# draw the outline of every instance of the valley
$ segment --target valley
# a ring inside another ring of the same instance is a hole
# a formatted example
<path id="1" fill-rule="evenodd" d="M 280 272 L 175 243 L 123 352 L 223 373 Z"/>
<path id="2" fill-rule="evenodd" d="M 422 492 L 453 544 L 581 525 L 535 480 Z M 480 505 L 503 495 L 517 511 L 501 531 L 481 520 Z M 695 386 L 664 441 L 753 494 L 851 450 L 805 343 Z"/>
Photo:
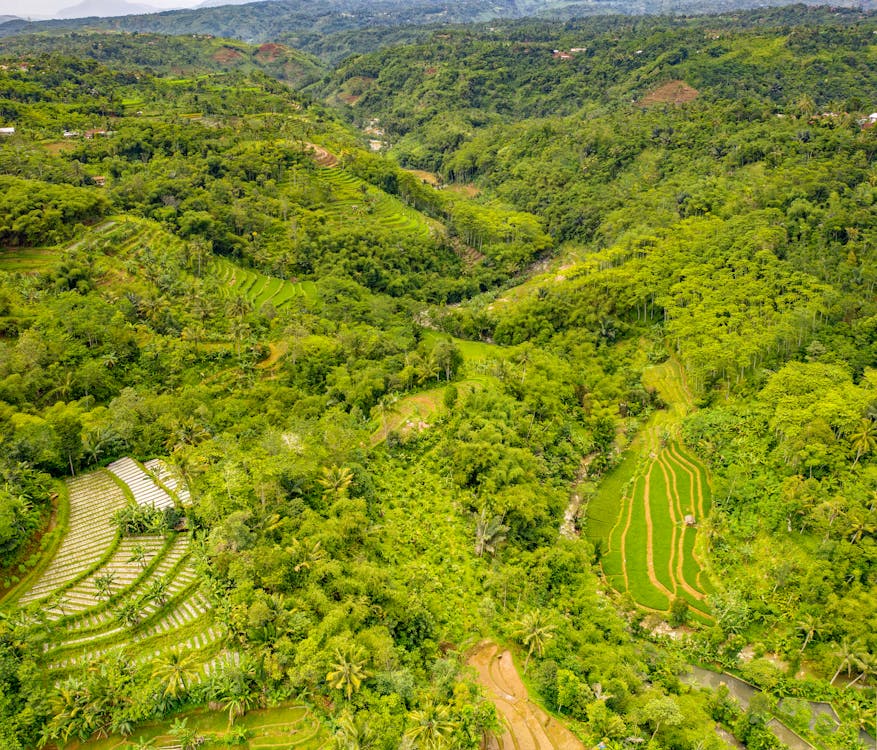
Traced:
<path id="1" fill-rule="evenodd" d="M 869 749 L 875 732 L 875 500 L 877 493 L 877 268 L 874 17 L 869 11 L 792 7 L 697 17 L 575 17 L 542 17 L 488 18 L 504 9 L 465 2 L 437 22 L 426 5 L 408 8 L 395 27 L 375 25 L 374 11 L 348 15 L 279 3 L 193 11 L 77 27 L 0 25 L 0 363 L 0 746 L 9 750 L 233 747 L 368 750 L 624 750 Z"/>

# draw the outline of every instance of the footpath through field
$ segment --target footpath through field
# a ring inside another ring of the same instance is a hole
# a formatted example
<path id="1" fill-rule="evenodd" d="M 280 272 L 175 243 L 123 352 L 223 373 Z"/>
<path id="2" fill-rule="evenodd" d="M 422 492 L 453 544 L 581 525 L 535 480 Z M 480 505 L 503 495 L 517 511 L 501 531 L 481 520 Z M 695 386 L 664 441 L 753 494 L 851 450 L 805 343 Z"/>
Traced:
<path id="1" fill-rule="evenodd" d="M 712 590 L 704 572 L 697 545 L 697 524 L 706 517 L 710 506 L 709 485 L 705 467 L 686 451 L 678 436 L 682 420 L 694 407 L 681 367 L 672 359 L 648 369 L 643 376 L 644 385 L 657 390 L 668 408 L 655 412 L 634 440 L 618 466 L 608 474 L 589 503 L 586 516 L 586 534 L 603 551 L 602 562 L 604 574 L 615 589 L 629 593 L 641 607 L 667 613 L 674 599 L 685 599 L 694 618 L 703 621 L 712 621 L 706 598 Z"/>

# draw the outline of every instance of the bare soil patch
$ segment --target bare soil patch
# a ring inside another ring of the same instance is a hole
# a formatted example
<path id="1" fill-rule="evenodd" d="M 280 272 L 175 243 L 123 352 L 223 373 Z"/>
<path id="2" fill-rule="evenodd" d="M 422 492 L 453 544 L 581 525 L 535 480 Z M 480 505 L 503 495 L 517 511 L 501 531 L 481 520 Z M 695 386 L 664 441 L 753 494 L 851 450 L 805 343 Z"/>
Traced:
<path id="1" fill-rule="evenodd" d="M 267 43 L 258 47 L 255 54 L 255 57 L 259 62 L 266 63 L 274 62 L 284 54 L 286 48 L 281 45 L 273 43 Z"/>
<path id="2" fill-rule="evenodd" d="M 698 91 L 683 81 L 679 80 L 674 80 L 666 83 L 654 89 L 643 97 L 639 102 L 641 106 L 648 107 L 664 103 L 670 103 L 676 105 L 683 104 L 692 101 L 699 95 Z"/>
<path id="3" fill-rule="evenodd" d="M 424 170 L 414 169 L 406 169 L 406 171 L 416 176 L 428 184 L 435 186 L 439 184 L 439 177 L 433 173 Z"/>
<path id="4" fill-rule="evenodd" d="M 480 190 L 473 184 L 452 184 L 447 186 L 444 188 L 450 192 L 460 194 L 468 198 L 476 197 L 480 194 Z"/>
<path id="5" fill-rule="evenodd" d="M 338 161 L 337 157 L 326 149 L 313 143 L 306 143 L 305 145 L 309 150 L 315 162 L 321 167 L 330 168 L 338 165 Z"/>
<path id="6" fill-rule="evenodd" d="M 507 650 L 502 650 L 494 643 L 487 642 L 480 645 L 469 657 L 468 664 L 476 670 L 478 682 L 483 686 L 487 695 L 494 703 L 506 731 L 490 746 L 498 750 L 584 750 L 585 745 L 563 725 L 530 700 L 525 686 L 514 664 L 511 653 Z"/>
<path id="7" fill-rule="evenodd" d="M 243 54 L 237 50 L 229 47 L 222 47 L 212 56 L 213 60 L 221 64 L 227 64 L 239 60 L 243 58 Z"/>

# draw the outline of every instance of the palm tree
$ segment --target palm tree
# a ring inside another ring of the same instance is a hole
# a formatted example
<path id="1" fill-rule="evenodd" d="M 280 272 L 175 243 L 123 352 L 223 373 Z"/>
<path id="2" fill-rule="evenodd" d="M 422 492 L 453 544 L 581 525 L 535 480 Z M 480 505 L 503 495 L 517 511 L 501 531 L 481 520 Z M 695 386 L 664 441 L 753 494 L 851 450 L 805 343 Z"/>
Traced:
<path id="1" fill-rule="evenodd" d="M 868 418 L 862 418 L 856 432 L 851 434 L 852 446 L 856 451 L 856 455 L 853 465 L 857 464 L 860 459 L 863 455 L 873 453 L 877 448 L 877 422 Z"/>
<path id="2" fill-rule="evenodd" d="M 479 557 L 483 556 L 485 551 L 494 556 L 498 546 L 505 541 L 509 527 L 503 524 L 501 516 L 488 517 L 486 509 L 482 509 L 476 524 L 475 554 Z"/>
<path id="3" fill-rule="evenodd" d="M 187 727 L 188 718 L 180 719 L 174 719 L 174 721 L 169 729 L 169 733 L 180 741 L 181 750 L 192 750 L 198 746 L 203 739 L 198 734 L 196 729 Z"/>
<path id="4" fill-rule="evenodd" d="M 862 679 L 872 677 L 877 674 L 877 658 L 873 654 L 866 652 L 859 654 L 857 667 L 861 673 L 847 685 L 852 686 Z"/>
<path id="5" fill-rule="evenodd" d="M 840 673 L 845 670 L 848 676 L 851 676 L 852 670 L 860 666 L 861 662 L 862 647 L 860 642 L 845 636 L 838 645 L 835 653 L 839 660 L 839 665 L 833 677 L 829 683 L 833 685 Z"/>
<path id="6" fill-rule="evenodd" d="M 862 509 L 856 509 L 846 516 L 849 524 L 850 540 L 851 544 L 858 544 L 864 535 L 873 535 L 877 529 L 877 525 L 873 512 L 869 512 Z"/>
<path id="7" fill-rule="evenodd" d="M 526 673 L 529 661 L 534 651 L 541 657 L 547 643 L 553 636 L 554 627 L 543 613 L 537 609 L 528 613 L 519 621 L 516 635 L 524 646 L 528 646 L 528 651 L 524 666 L 524 672 Z"/>
<path id="8" fill-rule="evenodd" d="M 299 560 L 292 569 L 296 572 L 300 572 L 303 570 L 309 570 L 316 564 L 326 559 L 326 552 L 322 550 L 320 541 L 315 542 L 313 545 L 306 546 L 294 537 L 292 546 L 293 556 Z"/>
<path id="9" fill-rule="evenodd" d="M 326 676 L 326 680 L 331 688 L 344 692 L 346 699 L 350 700 L 353 693 L 358 691 L 362 683 L 367 677 L 361 654 L 355 651 L 349 650 L 343 653 L 339 650 L 335 652 L 336 662 L 331 665 L 331 669 Z"/>
<path id="10" fill-rule="evenodd" d="M 189 682 L 195 674 L 196 655 L 190 652 L 185 654 L 175 650 L 169 652 L 162 657 L 153 670 L 152 677 L 160 680 L 164 685 L 163 695 L 175 699 L 187 691 Z"/>
<path id="11" fill-rule="evenodd" d="M 817 617 L 810 613 L 804 613 L 797 624 L 797 631 L 803 633 L 805 637 L 804 641 L 799 653 L 803 654 L 804 651 L 811 641 L 816 633 L 821 629 L 821 623 Z"/>
<path id="12" fill-rule="evenodd" d="M 246 689 L 245 683 L 240 682 L 235 684 L 233 688 L 226 696 L 222 702 L 224 710 L 228 710 L 228 725 L 230 729 L 233 724 L 235 718 L 242 716 L 257 703 L 258 699 Z"/>
<path id="13" fill-rule="evenodd" d="M 336 750 L 367 750 L 376 744 L 376 737 L 368 722 L 362 719 L 362 715 L 355 716 L 346 710 L 338 720 L 334 737 Z"/>
<path id="14" fill-rule="evenodd" d="M 322 475 L 317 481 L 324 489 L 323 495 L 327 499 L 333 498 L 338 499 L 345 496 L 353 480 L 353 473 L 348 467 L 331 466 L 322 468 Z"/>
<path id="15" fill-rule="evenodd" d="M 456 727 L 455 722 L 451 719 L 449 707 L 447 705 L 428 702 L 423 708 L 411 712 L 408 717 L 412 725 L 405 733 L 405 737 L 414 741 L 417 747 L 421 747 L 427 750 L 437 750 L 446 746 Z"/>

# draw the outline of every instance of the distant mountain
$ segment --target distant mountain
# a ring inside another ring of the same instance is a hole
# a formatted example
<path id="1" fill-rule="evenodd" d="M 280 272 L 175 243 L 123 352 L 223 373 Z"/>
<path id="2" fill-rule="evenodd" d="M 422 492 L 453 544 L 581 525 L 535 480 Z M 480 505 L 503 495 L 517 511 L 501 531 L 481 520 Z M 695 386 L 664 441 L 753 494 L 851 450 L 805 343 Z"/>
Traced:
<path id="1" fill-rule="evenodd" d="M 162 9 L 144 4 L 128 2 L 127 0 L 83 0 L 78 4 L 61 9 L 56 14 L 57 19 L 75 19 L 93 17 L 101 18 L 148 14 L 160 12 Z"/>
<path id="2" fill-rule="evenodd" d="M 136 6 L 124 0 L 86 0 L 76 8 L 76 13 L 93 18 L 59 19 L 34 23 L 17 20 L 0 25 L 0 37 L 39 31 L 87 28 L 170 35 L 209 35 L 240 40 L 250 43 L 278 42 L 327 57 L 322 48 L 328 35 L 378 29 L 393 32 L 403 27 L 450 25 L 537 16 L 559 19 L 596 15 L 691 14 L 726 12 L 772 5 L 780 6 L 791 5 L 787 0 L 277 0 L 134 15 Z M 862 8 L 863 0 L 834 0 L 833 7 Z M 794 5 L 796 15 L 804 14 L 806 5 Z M 877 5 L 877 0 L 864 0 L 865 8 Z M 345 43 L 348 52 L 357 51 L 356 45 Z M 814 6 L 825 0 L 809 0 Z M 98 19 L 92 16 L 118 16 Z M 219 0 L 204 0 L 209 4 Z"/>
<path id="3" fill-rule="evenodd" d="M 258 1 L 256 0 L 205 0 L 194 7 L 199 8 L 211 8 L 230 5 L 242 5 Z"/>
<path id="4" fill-rule="evenodd" d="M 10 15 L 0 15 L 0 25 L 10 21 L 20 20 L 19 17 Z"/>

